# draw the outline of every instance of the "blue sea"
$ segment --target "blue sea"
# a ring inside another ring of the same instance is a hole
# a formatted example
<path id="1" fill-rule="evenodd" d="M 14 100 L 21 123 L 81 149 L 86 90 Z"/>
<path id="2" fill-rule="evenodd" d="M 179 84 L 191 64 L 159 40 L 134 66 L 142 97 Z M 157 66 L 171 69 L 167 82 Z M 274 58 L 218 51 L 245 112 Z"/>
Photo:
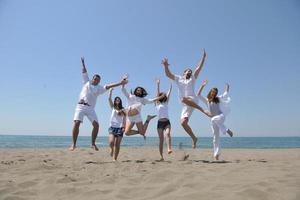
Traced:
<path id="1" fill-rule="evenodd" d="M 222 137 L 221 142 L 222 148 L 234 148 L 261 149 L 284 148 L 300 148 L 300 137 L 232 137 L 234 138 L 226 137 Z M 72 137 L 70 136 L 38 136 L 4 135 L 0 135 L 0 149 L 7 148 L 67 148 L 71 145 Z M 147 137 L 146 141 L 141 137 L 124 137 L 122 143 L 122 147 L 154 147 L 158 146 L 158 137 Z M 191 148 L 191 139 L 188 137 L 172 137 L 172 147 L 177 148 L 180 146 L 184 148 Z M 198 144 L 199 148 L 212 148 L 212 137 L 198 137 Z M 77 146 L 80 147 L 90 147 L 91 136 L 79 136 Z M 108 147 L 108 137 L 97 137 L 97 145 L 104 147 Z"/>

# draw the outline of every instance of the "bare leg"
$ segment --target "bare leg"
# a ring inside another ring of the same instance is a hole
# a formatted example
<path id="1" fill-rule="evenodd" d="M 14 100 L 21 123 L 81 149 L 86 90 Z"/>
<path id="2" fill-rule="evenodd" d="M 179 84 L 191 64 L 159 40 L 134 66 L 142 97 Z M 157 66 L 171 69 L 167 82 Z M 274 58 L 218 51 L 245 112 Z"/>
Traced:
<path id="1" fill-rule="evenodd" d="M 185 131 L 189 134 L 193 141 L 192 148 L 196 148 L 197 140 L 198 140 L 196 136 L 194 134 L 191 128 L 188 124 L 188 120 L 190 120 L 186 117 L 187 118 L 183 118 L 181 121 L 181 124 Z"/>
<path id="2" fill-rule="evenodd" d="M 115 141 L 115 145 L 114 160 L 116 161 L 120 150 L 120 146 L 122 139 L 122 137 L 116 137 Z"/>
<path id="3" fill-rule="evenodd" d="M 96 151 L 98 151 L 99 150 L 97 146 L 96 145 L 96 139 L 98 134 L 99 128 L 99 126 L 98 122 L 94 121 L 93 120 L 92 126 L 93 124 L 92 137 L 92 145 L 91 147 Z"/>
<path id="4" fill-rule="evenodd" d="M 78 138 L 80 123 L 82 123 L 78 120 L 75 120 L 74 123 L 72 132 L 73 142 L 69 149 L 70 151 L 74 151 L 76 147 L 77 138 Z"/>
<path id="5" fill-rule="evenodd" d="M 198 110 L 207 115 L 207 113 L 205 113 L 204 109 L 201 107 L 190 98 L 186 97 L 185 96 L 182 100 L 182 104 L 183 103 Z"/>
<path id="6" fill-rule="evenodd" d="M 115 139 L 114 135 L 110 133 L 109 136 L 109 140 L 110 152 L 110 156 L 113 157 L 114 149 L 114 143 Z"/>
<path id="7" fill-rule="evenodd" d="M 135 130 L 132 130 L 132 129 L 135 124 L 135 123 L 128 121 L 126 123 L 125 131 L 125 135 L 128 136 L 139 134 L 139 131 Z"/>
<path id="8" fill-rule="evenodd" d="M 165 131 L 166 135 L 166 139 L 168 150 L 168 154 L 171 154 L 172 153 L 171 142 L 171 138 L 170 133 L 171 129 L 169 126 L 168 129 L 167 127 Z"/>
<path id="9" fill-rule="evenodd" d="M 164 136 L 163 129 L 159 128 L 160 129 L 157 129 L 159 137 L 159 150 L 161 158 L 160 160 L 163 161 L 164 160 L 163 155 L 163 148 Z"/>
<path id="10" fill-rule="evenodd" d="M 146 133 L 148 126 L 151 120 L 157 116 L 155 115 L 148 115 L 146 120 L 143 125 L 144 126 L 143 130 L 144 128 L 144 131 L 142 135 L 143 135 L 144 139 L 146 139 L 145 133 Z"/>

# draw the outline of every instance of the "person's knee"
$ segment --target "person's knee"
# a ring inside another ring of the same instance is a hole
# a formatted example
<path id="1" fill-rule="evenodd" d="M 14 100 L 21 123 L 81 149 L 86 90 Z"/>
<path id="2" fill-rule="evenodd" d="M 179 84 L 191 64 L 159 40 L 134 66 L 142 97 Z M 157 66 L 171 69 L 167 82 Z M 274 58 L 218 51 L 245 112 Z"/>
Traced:
<path id="1" fill-rule="evenodd" d="M 75 120 L 74 123 L 74 127 L 79 128 L 81 123 L 79 120 Z"/>
<path id="2" fill-rule="evenodd" d="M 99 123 L 95 121 L 93 122 L 93 126 L 95 129 L 99 129 Z"/>
<path id="3" fill-rule="evenodd" d="M 183 103 L 187 101 L 189 99 L 187 97 L 183 97 L 182 99 L 181 97 L 181 102 Z"/>
<path id="4" fill-rule="evenodd" d="M 186 126 L 188 123 L 188 119 L 186 118 L 182 119 L 181 120 L 181 124 L 182 126 Z"/>
<path id="5" fill-rule="evenodd" d="M 166 137 L 170 138 L 170 133 L 168 131 L 166 134 Z"/>

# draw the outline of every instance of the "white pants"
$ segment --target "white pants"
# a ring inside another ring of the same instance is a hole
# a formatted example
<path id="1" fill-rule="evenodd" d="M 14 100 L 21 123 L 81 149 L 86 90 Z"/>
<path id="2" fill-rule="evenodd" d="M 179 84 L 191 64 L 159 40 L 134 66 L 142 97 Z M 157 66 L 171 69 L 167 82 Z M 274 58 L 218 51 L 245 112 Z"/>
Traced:
<path id="1" fill-rule="evenodd" d="M 222 114 L 218 115 L 217 115 L 211 118 L 211 126 L 213 134 L 213 141 L 214 157 L 217 157 L 215 156 L 220 155 L 220 136 L 219 132 L 226 134 L 227 130 L 226 126 L 224 124 L 225 120 L 225 116 Z"/>
<path id="2" fill-rule="evenodd" d="M 183 103 L 182 102 L 182 106 L 181 119 L 188 118 L 190 118 L 194 110 L 194 108 L 187 105 Z M 186 96 L 189 98 L 197 104 L 198 104 L 198 98 L 190 96 Z"/>

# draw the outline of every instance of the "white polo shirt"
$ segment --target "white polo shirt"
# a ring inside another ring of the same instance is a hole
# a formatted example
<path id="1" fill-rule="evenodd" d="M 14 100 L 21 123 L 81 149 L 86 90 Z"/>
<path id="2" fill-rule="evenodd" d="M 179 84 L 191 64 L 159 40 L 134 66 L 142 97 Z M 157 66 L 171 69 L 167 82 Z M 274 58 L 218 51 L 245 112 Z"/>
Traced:
<path id="1" fill-rule="evenodd" d="M 91 108 L 95 108 L 97 97 L 102 94 L 106 92 L 107 91 L 106 86 L 96 85 L 92 85 L 91 81 L 90 81 L 87 73 L 83 73 L 82 76 L 83 76 L 83 80 L 84 84 L 81 91 L 79 98 L 79 101 L 83 100 L 84 102 L 89 104 Z"/>

